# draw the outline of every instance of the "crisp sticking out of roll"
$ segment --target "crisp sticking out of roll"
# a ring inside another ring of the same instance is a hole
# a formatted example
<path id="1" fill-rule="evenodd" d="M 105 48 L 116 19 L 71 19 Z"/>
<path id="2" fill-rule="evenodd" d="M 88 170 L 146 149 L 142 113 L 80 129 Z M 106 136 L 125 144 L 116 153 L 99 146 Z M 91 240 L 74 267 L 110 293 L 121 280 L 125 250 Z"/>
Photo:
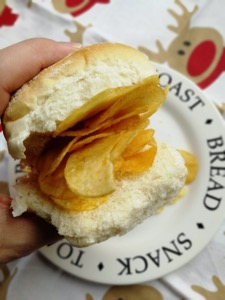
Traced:
<path id="1" fill-rule="evenodd" d="M 159 80 L 154 68 L 145 55 L 135 49 L 124 45 L 105 43 L 83 48 L 43 71 L 19 90 L 13 96 L 4 116 L 4 131 L 10 154 L 16 159 L 20 159 L 26 173 L 16 184 L 16 196 L 12 203 L 14 216 L 18 216 L 30 209 L 56 226 L 60 234 L 76 246 L 82 247 L 103 241 L 115 235 L 125 233 L 148 217 L 156 213 L 158 209 L 173 200 L 183 188 L 187 172 L 183 159 L 177 151 L 166 145 L 157 143 L 154 137 L 154 130 L 150 127 L 149 120 L 166 98 L 166 91 L 159 86 Z"/>

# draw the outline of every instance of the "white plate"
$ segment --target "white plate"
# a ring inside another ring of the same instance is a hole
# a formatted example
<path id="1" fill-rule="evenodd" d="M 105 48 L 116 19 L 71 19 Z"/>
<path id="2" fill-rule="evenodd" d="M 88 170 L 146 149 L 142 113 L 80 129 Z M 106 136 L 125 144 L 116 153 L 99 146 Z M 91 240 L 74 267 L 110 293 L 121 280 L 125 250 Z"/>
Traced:
<path id="1" fill-rule="evenodd" d="M 151 127 L 155 128 L 158 139 L 169 143 L 178 148 L 189 150 L 197 155 L 200 166 L 199 174 L 196 180 L 188 189 L 187 195 L 177 203 L 166 208 L 162 213 L 146 220 L 132 231 L 121 237 L 114 237 L 105 242 L 86 248 L 80 249 L 72 247 L 65 239 L 51 246 L 41 249 L 41 253 L 52 262 L 64 270 L 78 277 L 97 282 L 111 284 L 128 284 L 152 280 L 174 271 L 188 262 L 202 250 L 212 238 L 225 216 L 225 196 L 223 187 L 225 170 L 225 133 L 223 120 L 211 102 L 207 100 L 203 92 L 190 81 L 176 72 L 163 66 L 157 66 L 162 86 L 170 83 L 170 91 L 165 103 L 151 120 Z M 11 189 L 17 175 L 15 163 L 11 160 L 9 164 L 9 178 Z"/>

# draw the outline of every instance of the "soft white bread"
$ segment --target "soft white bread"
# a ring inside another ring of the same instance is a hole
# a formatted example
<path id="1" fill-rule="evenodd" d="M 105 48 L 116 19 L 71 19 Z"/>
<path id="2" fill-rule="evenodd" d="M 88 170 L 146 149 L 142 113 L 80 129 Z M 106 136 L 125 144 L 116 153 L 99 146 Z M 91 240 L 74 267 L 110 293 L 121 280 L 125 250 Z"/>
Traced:
<path id="1" fill-rule="evenodd" d="M 183 187 L 186 174 L 186 169 L 182 158 L 176 150 L 164 144 L 159 144 L 158 151 L 153 166 L 146 172 L 140 176 L 124 180 L 117 182 L 117 186 L 116 190 L 109 198 L 106 202 L 94 210 L 79 213 L 62 211 L 48 201 L 46 197 L 38 188 L 35 182 L 24 182 L 16 186 L 17 194 L 12 204 L 14 216 L 18 216 L 27 210 L 31 210 L 47 220 L 57 227 L 60 234 L 70 241 L 74 245 L 78 247 L 83 247 L 103 241 L 113 236 L 123 234 L 130 230 L 140 223 L 146 218 L 155 214 L 159 208 L 167 204 L 176 197 L 179 192 Z"/>
<path id="2" fill-rule="evenodd" d="M 44 70 L 32 80 L 23 86 L 12 98 L 3 120 L 5 134 L 10 154 L 16 159 L 25 159 L 31 164 L 42 150 L 49 137 L 56 129 L 58 124 L 68 116 L 72 110 L 81 106 L 98 93 L 108 88 L 135 84 L 149 76 L 155 74 L 155 69 L 145 55 L 133 48 L 124 45 L 107 43 L 87 47 L 76 52 L 50 67 Z M 19 181 L 16 185 L 16 194 L 12 204 L 13 216 L 18 216 L 29 209 L 45 219 L 58 228 L 59 234 L 63 235 L 76 246 L 82 247 L 102 241 L 112 236 L 125 233 L 148 217 L 156 213 L 159 208 L 172 200 L 183 187 L 187 171 L 182 158 L 177 151 L 165 145 L 158 145 L 158 150 L 152 167 L 146 172 L 134 177 L 117 181 L 116 191 L 111 194 L 106 202 L 96 209 L 79 213 L 70 211 L 64 211 L 53 204 L 40 190 L 36 181 Z"/>

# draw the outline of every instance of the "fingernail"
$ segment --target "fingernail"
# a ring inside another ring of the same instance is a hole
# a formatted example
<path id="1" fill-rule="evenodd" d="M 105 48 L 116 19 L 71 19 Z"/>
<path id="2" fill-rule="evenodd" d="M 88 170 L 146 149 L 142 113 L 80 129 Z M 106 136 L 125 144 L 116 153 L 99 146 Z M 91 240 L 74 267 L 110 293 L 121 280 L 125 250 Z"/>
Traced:
<path id="1" fill-rule="evenodd" d="M 65 46 L 69 48 L 78 49 L 79 49 L 83 46 L 79 43 L 73 42 L 59 42 L 60 44 Z"/>

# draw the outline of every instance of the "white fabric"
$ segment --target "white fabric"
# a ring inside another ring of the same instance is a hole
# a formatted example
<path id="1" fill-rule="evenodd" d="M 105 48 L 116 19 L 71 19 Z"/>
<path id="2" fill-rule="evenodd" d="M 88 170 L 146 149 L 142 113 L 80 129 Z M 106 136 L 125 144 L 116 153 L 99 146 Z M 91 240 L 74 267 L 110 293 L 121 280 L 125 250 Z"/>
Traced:
<path id="1" fill-rule="evenodd" d="M 85 45 L 103 41 L 120 42 L 137 47 L 143 46 L 157 53 L 156 40 L 160 40 L 166 50 L 176 37 L 175 33 L 168 29 L 168 25 L 177 25 L 175 20 L 167 10 L 171 9 L 181 15 L 181 7 L 172 0 L 121 0 L 111 0 L 106 3 L 98 2 L 88 10 L 75 17 L 68 13 L 57 11 L 50 0 L 35 1 L 30 5 L 25 1 L 8 0 L 7 4 L 18 17 L 12 26 L 0 25 L 0 49 L 21 40 L 33 37 L 45 37 L 63 41 L 70 41 L 68 31 L 74 36 L 71 38 Z M 68 274 L 49 263 L 37 253 L 25 258 L 21 259 L 8 265 L 11 272 L 17 269 L 17 274 L 13 277 L 8 290 L 7 299 L 14 300 L 35 300 L 46 299 L 50 300 L 73 299 L 98 299 L 109 300 L 104 296 L 111 287 L 81 280 Z M 160 292 L 162 299 L 192 299 L 201 300 L 206 299 L 215 300 L 225 294 L 225 261 L 224 257 L 225 241 L 225 220 L 208 246 L 196 257 L 185 266 L 162 278 L 142 284 L 153 287 Z M 198 4 L 198 9 L 190 21 L 190 27 L 214 28 L 222 36 L 223 43 L 221 50 L 225 48 L 225 20 L 224 16 L 225 6 L 225 0 L 202 1 L 192 0 L 182 0 L 183 5 L 190 11 Z M 224 103 L 225 87 L 225 60 L 222 66 L 221 74 L 204 89 L 207 97 L 220 104 Z M 222 284 L 218 292 L 212 276 L 218 277 Z M 6 166 L 1 164 L 1 181 L 6 175 Z M 203 287 L 207 291 L 194 292 L 192 285 Z M 81 26 L 79 34 L 73 35 L 78 28 L 77 26 Z M 0 270 L 0 282 L 4 280 Z M 131 300 L 135 299 L 130 295 Z M 168 64 L 167 60 L 163 63 Z"/>

